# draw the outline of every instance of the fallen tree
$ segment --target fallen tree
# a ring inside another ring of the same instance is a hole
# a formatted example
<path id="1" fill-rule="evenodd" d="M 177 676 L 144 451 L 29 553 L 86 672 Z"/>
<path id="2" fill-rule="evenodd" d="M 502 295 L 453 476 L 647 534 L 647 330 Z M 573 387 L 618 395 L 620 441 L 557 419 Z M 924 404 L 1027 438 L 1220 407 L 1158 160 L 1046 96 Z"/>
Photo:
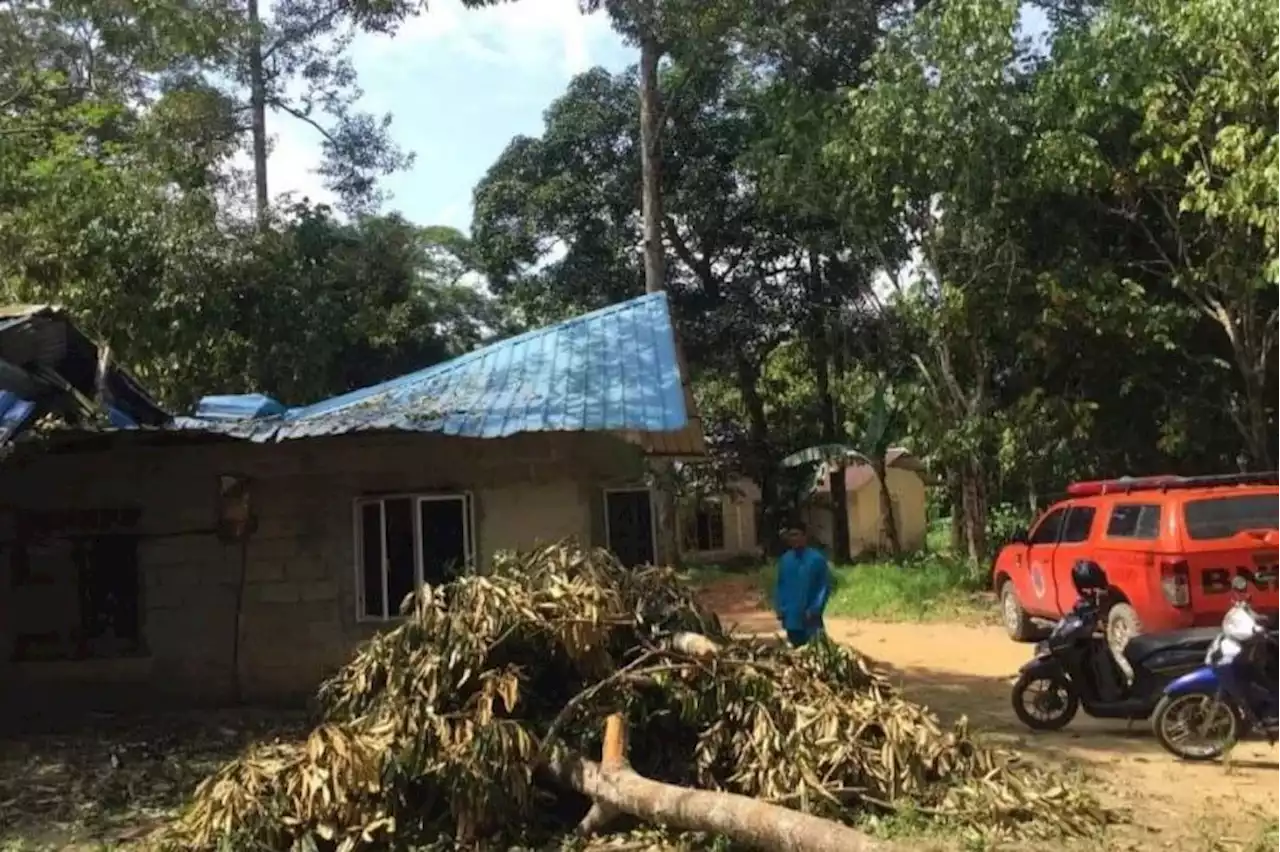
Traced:
<path id="1" fill-rule="evenodd" d="M 1109 817 L 1087 794 L 972 741 L 963 723 L 947 730 L 925 709 L 901 699 L 863 657 L 825 642 L 799 651 L 761 641 L 731 640 L 678 576 L 666 569 L 625 570 L 605 553 L 562 545 L 500 560 L 493 573 L 425 590 L 407 603 L 403 623 L 369 641 L 320 691 L 326 719 L 305 741 L 256 747 L 203 782 L 186 812 L 155 839 L 181 849 L 288 849 L 430 848 L 444 839 L 486 849 L 545 848 L 557 838 L 615 830 L 620 812 L 667 827 L 720 836 L 741 848 L 815 852 L 883 849 L 885 845 L 849 827 L 858 817 L 906 808 L 988 835 L 1032 841 L 1094 832 Z M 630 761 L 623 760 L 623 731 L 631 736 Z"/>
<path id="2" fill-rule="evenodd" d="M 625 729 L 622 714 L 614 714 L 607 719 L 602 761 L 598 763 L 565 753 L 545 762 L 544 767 L 560 783 L 593 799 L 592 808 L 577 828 L 578 833 L 590 835 L 605 827 L 618 813 L 639 817 L 648 821 L 685 830 L 722 836 L 748 847 L 773 852 L 888 852 L 890 845 L 840 823 L 737 794 L 690 789 L 648 779 L 634 772 L 625 761 Z M 676 644 L 711 652 L 719 648 L 704 638 L 691 634 L 680 634 Z"/>

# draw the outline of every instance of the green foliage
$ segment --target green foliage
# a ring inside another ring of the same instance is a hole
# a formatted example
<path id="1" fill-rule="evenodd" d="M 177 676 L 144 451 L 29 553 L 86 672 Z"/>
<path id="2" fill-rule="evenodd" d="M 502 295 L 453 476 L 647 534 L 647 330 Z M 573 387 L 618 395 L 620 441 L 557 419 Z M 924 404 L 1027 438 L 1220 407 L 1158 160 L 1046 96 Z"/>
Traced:
<path id="1" fill-rule="evenodd" d="M 1026 533 L 1036 516 L 1027 507 L 1004 503 L 992 507 L 987 520 L 987 540 L 993 554 L 1011 541 L 1017 533 Z"/>
<path id="2" fill-rule="evenodd" d="M 243 50 L 244 30 L 236 8 L 211 3 L 125 5 L 119 16 L 98 3 L 25 4 L 0 16 L 0 172 L 0 302 L 59 303 L 70 309 L 79 325 L 110 344 L 110 353 L 179 412 L 208 391 L 264 391 L 290 402 L 305 402 L 398 375 L 473 348 L 502 324 L 490 302 L 464 280 L 473 268 L 467 237 L 449 228 L 422 229 L 396 216 L 363 216 L 341 221 L 329 209 L 304 203 L 276 209 L 262 222 L 248 223 L 235 205 L 229 159 L 239 148 L 241 110 L 209 74 Z M 293 3 L 276 6 L 278 43 L 298 62 L 323 64 L 333 54 L 303 50 L 304 27 L 280 24 L 319 12 L 361 16 L 359 26 L 387 27 L 409 7 L 338 3 L 325 9 Z"/>

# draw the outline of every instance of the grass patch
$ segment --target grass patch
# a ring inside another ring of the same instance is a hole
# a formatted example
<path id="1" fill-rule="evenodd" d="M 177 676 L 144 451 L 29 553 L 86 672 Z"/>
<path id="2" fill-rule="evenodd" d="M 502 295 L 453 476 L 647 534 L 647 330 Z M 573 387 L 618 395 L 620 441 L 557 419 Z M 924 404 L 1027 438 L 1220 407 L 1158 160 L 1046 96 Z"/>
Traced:
<path id="1" fill-rule="evenodd" d="M 993 618 L 991 603 L 982 594 L 983 584 L 967 563 L 943 554 L 922 554 L 897 560 L 880 560 L 832 567 L 833 588 L 826 612 L 826 616 L 888 621 L 967 620 Z M 771 601 L 776 580 L 776 563 L 760 570 L 759 581 L 763 592 Z"/>
<path id="2" fill-rule="evenodd" d="M 827 617 L 885 621 L 950 621 L 994 623 L 998 615 L 989 593 L 987 573 L 951 553 L 949 518 L 931 524 L 924 552 L 905 555 L 897 559 L 877 557 L 851 564 L 832 566 L 833 588 L 826 612 Z M 721 563 L 685 564 L 684 575 L 695 585 L 704 587 L 734 579 L 750 578 L 765 598 L 767 607 L 773 598 L 777 568 L 776 559 L 762 565 L 757 561 L 739 559 Z"/>

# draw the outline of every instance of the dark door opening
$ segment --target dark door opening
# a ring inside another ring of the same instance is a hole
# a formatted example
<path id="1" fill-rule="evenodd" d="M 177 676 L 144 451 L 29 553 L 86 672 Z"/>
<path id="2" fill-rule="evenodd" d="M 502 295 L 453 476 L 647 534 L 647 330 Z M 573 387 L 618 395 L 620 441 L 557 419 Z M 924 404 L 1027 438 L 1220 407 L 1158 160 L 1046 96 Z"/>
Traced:
<path id="1" fill-rule="evenodd" d="M 465 572 L 469 561 L 470 549 L 469 515 L 465 497 L 450 497 L 441 498 L 419 498 L 423 576 L 423 582 L 434 585 L 449 581 Z"/>
<path id="2" fill-rule="evenodd" d="M 608 547 L 624 566 L 631 567 L 654 563 L 656 557 L 654 542 L 654 523 L 650 492 L 646 490 L 621 490 L 605 492 L 606 531 Z"/>

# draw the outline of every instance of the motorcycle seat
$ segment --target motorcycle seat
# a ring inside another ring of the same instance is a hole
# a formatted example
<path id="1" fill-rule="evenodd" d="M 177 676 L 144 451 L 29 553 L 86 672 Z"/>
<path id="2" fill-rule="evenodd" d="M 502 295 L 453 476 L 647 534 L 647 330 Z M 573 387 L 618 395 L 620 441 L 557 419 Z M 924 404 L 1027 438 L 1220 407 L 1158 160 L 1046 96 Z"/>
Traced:
<path id="1" fill-rule="evenodd" d="M 1181 651 L 1203 653 L 1219 633 L 1219 628 L 1192 628 L 1181 630 L 1139 635 L 1132 638 L 1126 645 L 1123 652 L 1126 660 L 1132 664 L 1138 664 L 1157 653 L 1172 651 Z"/>

